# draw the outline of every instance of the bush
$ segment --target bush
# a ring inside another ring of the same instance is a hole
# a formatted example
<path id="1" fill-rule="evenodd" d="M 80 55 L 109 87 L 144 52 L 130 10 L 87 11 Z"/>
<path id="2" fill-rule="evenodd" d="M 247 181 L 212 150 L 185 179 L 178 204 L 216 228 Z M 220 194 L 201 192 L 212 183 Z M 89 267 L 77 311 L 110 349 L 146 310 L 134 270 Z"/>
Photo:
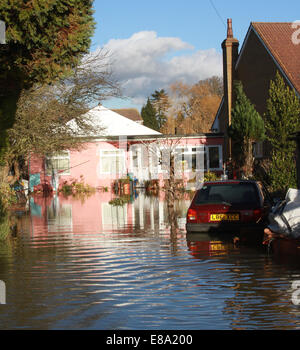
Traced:
<path id="1" fill-rule="evenodd" d="M 96 189 L 88 184 L 86 184 L 85 185 L 84 180 L 82 175 L 80 178 L 80 181 L 74 180 L 70 183 L 67 181 L 65 181 L 59 190 L 59 192 L 60 192 L 66 196 L 72 195 L 83 194 L 91 194 L 95 192 L 97 190 Z"/>
<path id="2" fill-rule="evenodd" d="M 0 207 L 5 208 L 3 209 L 8 209 L 9 207 L 17 202 L 17 199 L 15 191 L 11 189 L 10 185 L 8 183 L 0 182 Z"/>
<path id="3" fill-rule="evenodd" d="M 204 182 L 209 181 L 214 181 L 218 180 L 218 176 L 213 172 L 207 171 L 204 176 Z"/>
<path id="4" fill-rule="evenodd" d="M 122 206 L 130 202 L 131 200 L 130 195 L 123 195 L 123 196 L 116 198 L 110 201 L 109 202 L 110 205 L 115 206 Z"/>

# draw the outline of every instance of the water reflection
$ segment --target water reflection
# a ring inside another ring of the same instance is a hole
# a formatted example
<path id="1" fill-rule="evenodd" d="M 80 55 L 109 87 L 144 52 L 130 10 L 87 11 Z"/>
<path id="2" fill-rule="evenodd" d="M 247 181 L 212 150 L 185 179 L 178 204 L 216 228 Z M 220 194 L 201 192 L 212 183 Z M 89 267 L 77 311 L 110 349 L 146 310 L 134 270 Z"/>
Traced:
<path id="1" fill-rule="evenodd" d="M 142 231 L 158 231 L 171 229 L 174 226 L 180 230 L 185 230 L 185 218 L 187 207 L 190 203 L 189 199 L 181 200 L 176 202 L 172 220 L 170 220 L 170 213 L 165 202 L 163 197 L 147 196 L 142 192 L 134 198 L 123 205 L 114 205 L 110 203 L 114 197 L 111 193 L 99 193 L 81 200 L 75 200 L 71 197 L 56 196 L 52 197 L 39 197 L 31 198 L 30 203 L 32 222 L 32 235 L 47 231 L 48 233 L 60 231 L 71 232 L 90 232 L 121 231 L 131 233 L 133 228 Z"/>
<path id="2" fill-rule="evenodd" d="M 19 233 L 10 239 L 0 242 L 0 280 L 5 281 L 7 288 L 7 305 L 0 305 L 0 329 L 226 329 L 298 329 L 300 321 L 299 308 L 291 303 L 291 283 L 300 278 L 300 266 L 280 264 L 261 247 L 234 245 L 230 236 L 220 235 L 187 235 L 184 228 L 186 211 L 190 202 L 188 198 L 175 202 L 175 212 L 170 212 L 163 197 L 149 197 L 142 193 L 121 206 L 111 205 L 113 197 L 110 193 L 99 193 L 81 200 L 70 197 L 32 198 L 30 202 L 31 214 L 22 216 Z"/>

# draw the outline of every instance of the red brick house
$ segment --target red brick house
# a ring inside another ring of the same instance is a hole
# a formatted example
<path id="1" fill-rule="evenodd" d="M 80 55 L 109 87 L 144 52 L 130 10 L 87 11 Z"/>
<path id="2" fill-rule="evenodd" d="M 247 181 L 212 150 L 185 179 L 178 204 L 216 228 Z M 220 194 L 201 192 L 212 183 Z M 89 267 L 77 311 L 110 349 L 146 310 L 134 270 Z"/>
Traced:
<path id="1" fill-rule="evenodd" d="M 239 41 L 233 37 L 232 20 L 228 18 L 227 38 L 222 42 L 223 56 L 224 86 L 224 95 L 212 127 L 213 131 L 223 132 L 225 136 L 223 152 L 224 161 L 231 159 L 231 141 L 227 134 L 227 129 L 231 122 L 231 110 L 234 104 L 233 90 L 233 80 L 241 80 L 245 92 L 248 97 L 255 106 L 257 111 L 262 115 L 266 112 L 266 103 L 269 93 L 270 81 L 275 79 L 276 72 L 279 71 L 285 82 L 290 88 L 295 90 L 300 99 L 300 45 L 299 40 L 294 40 L 297 34 L 294 23 L 283 23 L 251 22 L 243 44 L 239 52 Z M 264 157 L 262 147 L 256 147 L 256 157 Z"/>

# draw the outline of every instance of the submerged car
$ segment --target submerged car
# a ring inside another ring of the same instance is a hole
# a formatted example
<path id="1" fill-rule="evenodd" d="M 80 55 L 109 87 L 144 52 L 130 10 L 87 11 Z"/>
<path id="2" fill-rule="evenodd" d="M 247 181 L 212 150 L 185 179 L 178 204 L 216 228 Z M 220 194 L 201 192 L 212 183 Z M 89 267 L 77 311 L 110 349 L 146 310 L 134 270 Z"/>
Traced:
<path id="1" fill-rule="evenodd" d="M 201 188 L 197 190 L 192 201 L 187 213 L 187 218 L 186 227 L 187 233 L 200 232 L 212 232 L 218 230 L 230 230 L 235 231 L 244 228 L 260 228 L 265 227 L 268 215 L 273 203 L 271 196 L 260 182 L 248 180 L 228 180 L 224 181 L 205 182 Z"/>

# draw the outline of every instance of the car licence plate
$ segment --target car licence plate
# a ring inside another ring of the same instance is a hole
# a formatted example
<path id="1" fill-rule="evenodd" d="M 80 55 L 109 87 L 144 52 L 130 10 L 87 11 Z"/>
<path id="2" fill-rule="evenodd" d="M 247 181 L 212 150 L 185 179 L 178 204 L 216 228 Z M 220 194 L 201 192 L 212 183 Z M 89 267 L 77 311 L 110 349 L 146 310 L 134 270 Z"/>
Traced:
<path id="1" fill-rule="evenodd" d="M 239 214 L 211 214 L 210 217 L 210 221 L 239 221 Z"/>

